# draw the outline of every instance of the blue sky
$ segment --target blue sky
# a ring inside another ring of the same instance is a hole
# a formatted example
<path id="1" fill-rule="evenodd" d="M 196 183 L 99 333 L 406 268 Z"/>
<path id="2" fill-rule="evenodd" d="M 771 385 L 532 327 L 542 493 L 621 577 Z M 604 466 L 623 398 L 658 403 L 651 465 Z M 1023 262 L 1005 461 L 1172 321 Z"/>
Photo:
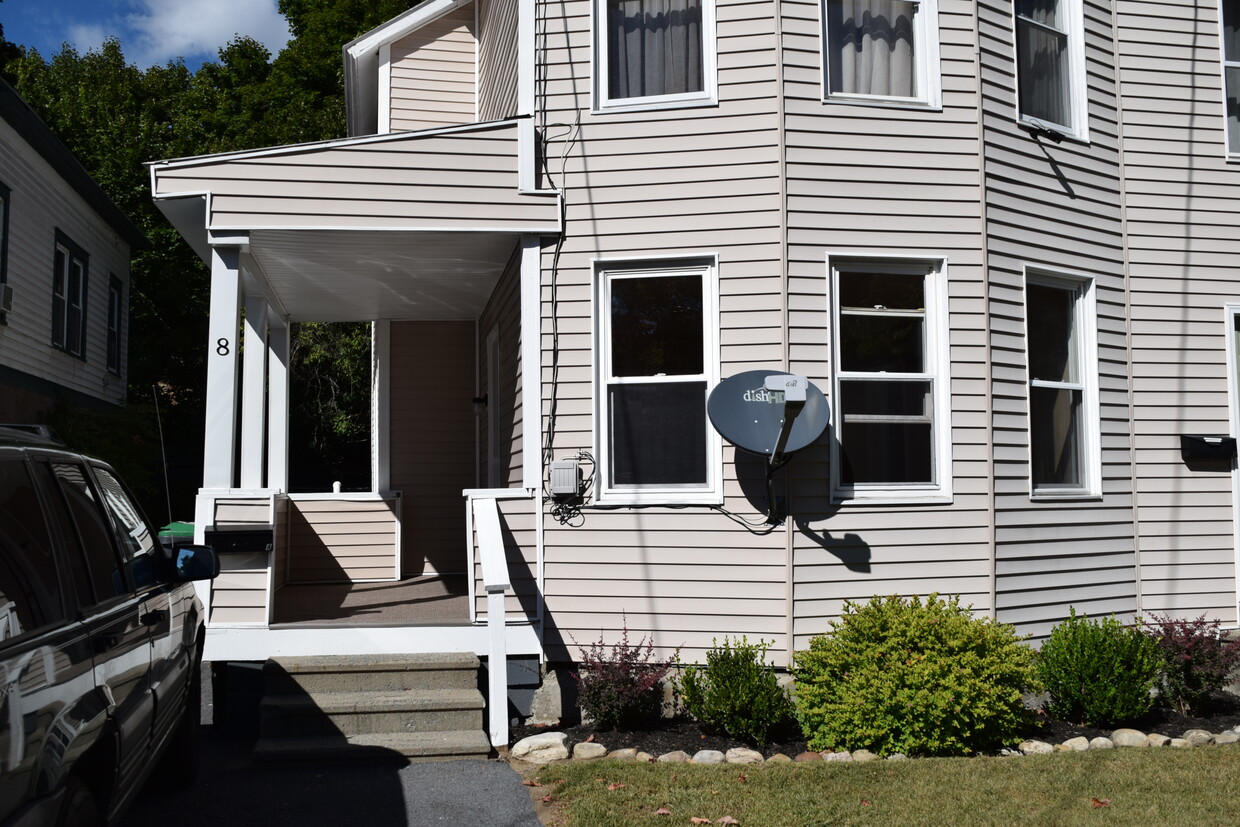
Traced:
<path id="1" fill-rule="evenodd" d="M 127 61 L 144 68 L 181 57 L 191 69 L 217 57 L 217 50 L 238 34 L 247 35 L 265 44 L 274 56 L 289 39 L 286 20 L 277 12 L 277 0 L 3 0 L 0 4 L 0 19 L 7 41 L 36 48 L 45 59 L 58 51 L 62 42 L 69 42 L 81 52 L 97 48 L 108 35 L 119 39 Z"/>

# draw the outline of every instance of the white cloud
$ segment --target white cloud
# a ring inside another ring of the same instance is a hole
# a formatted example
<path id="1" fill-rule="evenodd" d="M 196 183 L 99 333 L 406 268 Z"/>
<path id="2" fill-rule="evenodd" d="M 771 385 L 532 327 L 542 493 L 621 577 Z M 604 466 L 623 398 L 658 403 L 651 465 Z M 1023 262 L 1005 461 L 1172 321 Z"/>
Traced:
<path id="1" fill-rule="evenodd" d="M 83 24 L 70 25 L 64 40 L 74 45 L 80 54 L 91 50 L 98 51 L 111 30 L 100 24 Z M 46 59 L 50 59 L 52 54 L 42 55 Z M 55 51 L 60 51 L 58 46 Z"/>
<path id="2" fill-rule="evenodd" d="M 200 0 L 136 0 L 141 12 L 129 16 L 127 21 L 133 34 L 126 44 L 127 58 L 142 67 L 161 64 L 181 56 L 192 66 L 203 59 L 215 60 L 218 50 L 239 35 L 252 37 L 265 45 L 274 57 L 290 39 L 287 21 L 276 9 L 276 0 L 213 0 L 204 3 Z"/>

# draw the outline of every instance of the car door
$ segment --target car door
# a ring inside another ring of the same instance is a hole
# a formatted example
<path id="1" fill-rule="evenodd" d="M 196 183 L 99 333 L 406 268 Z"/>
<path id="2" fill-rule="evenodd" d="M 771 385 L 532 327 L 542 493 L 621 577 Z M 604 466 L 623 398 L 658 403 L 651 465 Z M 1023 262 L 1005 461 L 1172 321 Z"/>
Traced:
<path id="1" fill-rule="evenodd" d="M 53 460 L 52 469 L 69 516 L 66 538 L 81 617 L 89 632 L 94 663 L 95 680 L 108 697 L 118 737 L 117 790 L 124 794 L 137 780 L 143 770 L 152 731 L 154 704 L 151 689 L 151 621 L 145 599 L 134 592 L 128 567 L 119 554 L 102 496 L 83 463 L 75 460 Z"/>

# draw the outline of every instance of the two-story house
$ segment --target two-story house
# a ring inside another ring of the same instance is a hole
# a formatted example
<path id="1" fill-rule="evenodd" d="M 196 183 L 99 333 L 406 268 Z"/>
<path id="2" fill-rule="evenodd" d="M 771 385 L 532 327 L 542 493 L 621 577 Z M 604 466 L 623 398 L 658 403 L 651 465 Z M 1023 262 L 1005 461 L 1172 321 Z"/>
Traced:
<path id="1" fill-rule="evenodd" d="M 123 405 L 126 393 L 130 251 L 147 243 L 139 230 L 105 194 L 63 144 L 7 83 L 0 79 L 0 422 L 45 424 L 60 400 L 88 409 Z"/>
<path id="2" fill-rule="evenodd" d="M 724 635 L 768 639 L 784 664 L 851 601 L 879 594 L 949 593 L 1030 635 L 1042 636 L 1072 608 L 1094 615 L 1163 612 L 1237 622 L 1237 475 L 1230 436 L 1240 432 L 1239 362 L 1240 4 L 1235 0 L 978 0 L 430 0 L 344 47 L 350 138 L 151 164 L 157 203 L 212 268 L 206 470 L 196 515 L 200 533 L 238 528 L 209 598 L 208 660 L 260 660 L 271 655 L 462 650 L 562 662 L 577 655 L 573 642 L 642 634 L 691 662 Z M 314 320 L 374 322 L 372 492 L 288 494 L 286 429 L 288 326 Z M 729 445 L 712 426 L 706 403 L 719 382 L 747 370 L 802 375 L 826 396 L 831 421 L 823 437 L 781 467 Z"/>

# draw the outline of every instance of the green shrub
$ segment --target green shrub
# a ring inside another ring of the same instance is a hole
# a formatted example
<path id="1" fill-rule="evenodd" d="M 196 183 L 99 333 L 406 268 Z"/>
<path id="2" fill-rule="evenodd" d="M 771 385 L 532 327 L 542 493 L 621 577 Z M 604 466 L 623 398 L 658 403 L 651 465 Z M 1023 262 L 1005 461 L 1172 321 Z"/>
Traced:
<path id="1" fill-rule="evenodd" d="M 1240 667 L 1240 641 L 1224 641 L 1219 636 L 1220 621 L 1206 621 L 1204 614 L 1193 620 L 1154 615 L 1145 626 L 1145 632 L 1154 639 L 1162 659 L 1160 673 L 1157 683 L 1161 698 L 1185 716 L 1197 712 L 1212 691 L 1222 689 L 1228 682 L 1230 674 Z"/>
<path id="2" fill-rule="evenodd" d="M 1070 617 L 1056 626 L 1042 646 L 1038 662 L 1039 675 L 1051 697 L 1046 710 L 1056 717 L 1092 726 L 1111 726 L 1133 722 L 1149 711 L 1153 702 L 1151 691 L 1158 675 L 1161 660 L 1154 640 L 1135 627 L 1126 627 L 1113 617 L 1092 621 L 1070 609 Z"/>
<path id="3" fill-rule="evenodd" d="M 920 598 L 876 597 L 864 605 L 849 603 L 829 634 L 812 639 L 809 650 L 797 654 L 795 664 L 797 714 L 812 750 L 869 749 L 879 754 L 963 755 L 1016 742 L 1031 717 L 1022 701 L 1023 690 L 1036 688 L 1035 654 L 1009 626 L 974 616 L 954 598 L 944 599 L 933 593 L 923 603 Z"/>
<path id="4" fill-rule="evenodd" d="M 766 663 L 767 651 L 772 642 L 762 641 L 752 645 L 744 636 L 738 641 L 724 640 L 721 646 L 717 642 L 707 653 L 705 667 L 688 666 L 683 670 L 677 682 L 677 689 L 688 713 L 712 729 L 732 737 L 762 745 L 768 744 L 771 734 L 787 727 L 792 721 L 792 704 L 785 689 L 779 685 L 773 668 Z"/>
<path id="5" fill-rule="evenodd" d="M 620 640 L 608 647 L 602 638 L 586 647 L 579 646 L 581 670 L 573 674 L 579 685 L 579 704 L 584 715 L 600 730 L 610 730 L 639 727 L 661 717 L 663 696 L 661 682 L 670 671 L 676 657 L 664 661 L 654 660 L 652 637 L 643 638 L 635 645 L 630 645 L 626 620 Z"/>

